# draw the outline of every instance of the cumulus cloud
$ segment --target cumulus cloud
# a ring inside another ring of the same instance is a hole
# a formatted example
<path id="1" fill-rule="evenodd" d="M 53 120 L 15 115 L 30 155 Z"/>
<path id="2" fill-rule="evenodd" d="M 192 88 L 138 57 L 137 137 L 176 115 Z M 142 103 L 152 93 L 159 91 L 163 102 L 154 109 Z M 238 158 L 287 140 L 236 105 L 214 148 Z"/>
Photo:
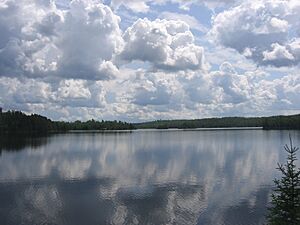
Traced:
<path id="1" fill-rule="evenodd" d="M 52 85 L 53 95 L 54 96 L 53 103 L 54 103 L 63 107 L 77 108 L 81 107 L 86 108 L 93 108 L 98 109 L 105 108 L 106 106 L 105 92 L 103 86 L 103 84 L 99 81 L 93 82 L 95 81 L 90 81 L 79 79 L 68 79 L 64 80 L 61 80 L 58 85 Z"/>
<path id="2" fill-rule="evenodd" d="M 244 1 L 238 6 L 227 8 L 215 16 L 208 37 L 215 42 L 211 45 L 205 46 L 209 62 L 213 69 L 209 71 L 205 60 L 203 47 L 197 44 L 194 35 L 190 30 L 206 31 L 199 21 L 190 15 L 166 12 L 160 14 L 160 20 L 138 19 L 123 31 L 118 27 L 122 20 L 109 7 L 97 0 L 80 0 L 66 1 L 44 0 L 4 0 L 0 4 L 0 106 L 6 109 L 16 109 L 43 114 L 54 119 L 122 119 L 132 121 L 162 118 L 194 118 L 225 115 L 258 115 L 297 111 L 300 97 L 299 75 L 291 72 L 281 75 L 276 79 L 261 70 L 252 62 L 246 59 L 251 59 L 259 65 L 271 65 L 277 67 L 298 65 L 300 60 L 299 15 L 300 5 L 298 0 L 283 1 L 279 0 L 266 0 Z M 117 8 L 123 6 L 139 12 L 145 12 L 154 4 L 165 4 L 165 1 L 131 1 L 115 0 L 110 3 Z M 193 4 L 205 4 L 212 3 L 233 4 L 239 2 L 234 0 L 190 1 L 173 0 L 168 2 L 177 3 L 183 8 L 187 9 Z M 202 38 L 197 42 L 206 43 Z"/>
<path id="3" fill-rule="evenodd" d="M 123 36 L 125 44 L 123 50 L 119 56 L 119 59 L 129 62 L 136 60 L 145 61 L 152 63 L 155 69 L 159 69 L 175 71 L 178 70 L 196 70 L 204 68 L 204 63 L 203 48 L 194 43 L 194 37 L 186 23 L 181 21 L 171 21 L 158 19 L 154 21 L 151 21 L 145 18 L 137 21 L 130 27 L 126 30 Z"/>
<path id="4" fill-rule="evenodd" d="M 184 99 L 182 99 L 182 100 L 188 108 L 194 108 L 200 107 L 196 104 L 201 104 L 205 107 L 204 105 L 208 106 L 207 105 L 216 103 L 219 94 L 215 87 L 210 74 L 205 73 L 201 73 L 193 71 L 189 71 L 191 72 L 185 72 L 177 75 L 178 80 L 182 86 L 184 91 Z"/>
<path id="5" fill-rule="evenodd" d="M 18 76 L 23 75 L 32 77 L 37 76 L 56 76 L 70 78 L 94 79 L 98 80 L 109 79 L 113 78 L 117 73 L 117 69 L 110 61 L 112 57 L 122 46 L 122 42 L 121 31 L 119 27 L 120 18 L 114 14 L 108 6 L 92 1 L 75 0 L 70 2 L 67 9 L 61 9 L 57 7 L 54 1 L 46 0 L 48 1 L 37 0 L 23 1 L 7 0 L 1 6 L 0 31 L 6 35 L 0 37 L 0 62 L 1 76 Z"/>
<path id="6" fill-rule="evenodd" d="M 189 10 L 192 5 L 204 5 L 210 8 L 224 7 L 226 5 L 231 5 L 240 0 L 205 0 L 201 1 L 197 0 L 188 0 L 190 1 L 182 0 L 129 0 L 112 0 L 111 3 L 111 7 L 115 9 L 117 9 L 122 6 L 134 12 L 141 13 L 145 13 L 149 11 L 152 5 L 164 5 L 170 3 L 174 3 L 178 5 L 180 9 L 187 10 Z"/>
<path id="7" fill-rule="evenodd" d="M 220 66 L 220 70 L 212 73 L 215 86 L 221 89 L 222 90 L 221 101 L 221 102 L 226 103 L 230 103 L 237 104 L 245 102 L 248 100 L 250 100 L 251 96 L 255 93 L 254 88 L 254 83 L 250 83 L 249 80 L 250 75 L 241 75 L 237 73 L 235 69 L 230 63 L 226 62 Z"/>
<path id="8" fill-rule="evenodd" d="M 113 13 L 109 7 L 101 4 L 89 4 L 82 1 L 72 1 L 70 5 L 70 10 L 66 12 L 63 25 L 62 23 L 61 34 L 58 40 L 58 45 L 62 51 L 62 55 L 58 65 L 58 72 L 64 76 L 79 78 L 87 78 L 110 79 L 115 73 L 116 68 L 111 63 L 107 62 L 111 59 L 113 54 L 120 48 L 122 43 L 121 34 L 119 27 L 120 18 L 113 14 Z M 113 71 L 109 72 L 111 68 Z"/>
<path id="9" fill-rule="evenodd" d="M 240 72 L 232 65 L 228 61 L 221 65 L 219 69 L 208 73 L 197 71 L 180 71 L 166 75 L 163 71 L 155 72 L 148 72 L 143 70 L 136 72 L 133 71 L 129 79 L 119 83 L 114 84 L 113 89 L 119 90 L 112 104 L 115 104 L 124 109 L 118 108 L 119 112 L 124 113 L 129 112 L 141 119 L 170 118 L 193 118 L 216 115 L 263 115 L 266 113 L 274 114 L 274 111 L 286 113 L 296 108 L 295 102 L 296 96 L 300 97 L 298 91 L 298 76 L 294 74 L 283 77 L 275 81 L 269 80 L 267 72 L 257 69 L 250 71 Z M 130 111 L 125 109 L 130 106 Z"/>
<path id="10" fill-rule="evenodd" d="M 79 98 L 87 99 L 91 97 L 91 93 L 90 92 L 85 86 L 87 82 L 83 80 L 77 80 L 71 79 L 69 80 L 64 80 L 60 82 L 58 90 L 58 95 L 63 98 L 68 98 L 81 99 Z"/>
<path id="11" fill-rule="evenodd" d="M 133 103 L 141 106 L 154 105 L 167 105 L 174 104 L 173 107 L 178 103 L 176 97 L 180 91 L 180 85 L 174 76 L 171 76 L 167 78 L 164 77 L 165 74 L 161 72 L 155 73 L 147 73 L 140 72 L 132 82 L 134 87 L 134 92 L 132 98 Z"/>
<path id="12" fill-rule="evenodd" d="M 187 1 L 183 0 L 171 0 L 171 2 L 176 3 L 178 4 L 181 9 L 186 10 L 190 10 L 191 6 L 194 5 L 203 5 L 207 6 L 207 7 L 212 9 L 220 7 L 229 6 L 233 5 L 235 3 L 241 1 L 239 0 L 202 0 L 204 1 L 194 0 Z M 158 1 L 162 2 L 164 1 L 160 0 Z"/>
<path id="13" fill-rule="evenodd" d="M 263 52 L 263 61 L 267 62 L 279 67 L 282 66 L 292 65 L 298 62 L 300 62 L 300 39 L 299 38 L 295 40 L 294 40 L 289 43 L 285 45 L 281 45 L 277 43 L 273 43 L 271 46 L 271 50 L 267 51 L 267 50 Z"/>
<path id="14" fill-rule="evenodd" d="M 32 79 L 21 79 L 5 77 L 0 77 L 0 103 L 2 107 L 9 109 L 18 109 L 26 111 L 30 111 L 30 105 L 47 105 L 52 93 L 51 85 L 50 84 Z"/>
<path id="15" fill-rule="evenodd" d="M 118 9 L 121 6 L 123 6 L 135 12 L 140 12 L 144 13 L 147 12 L 150 8 L 148 4 L 150 1 L 132 0 L 128 1 L 124 0 L 113 0 L 111 1 L 111 5 L 114 9 Z"/>
<path id="16" fill-rule="evenodd" d="M 68 79 L 60 81 L 56 84 L 29 78 L 12 78 L 4 77 L 0 78 L 0 105 L 8 109 L 19 109 L 29 112 L 33 112 L 49 115 L 54 119 L 118 119 L 125 119 L 131 121 L 147 120 L 161 118 L 196 118 L 225 115 L 256 115 L 275 114 L 297 112 L 300 96 L 300 79 L 299 74 L 290 74 L 274 80 L 267 79 L 267 74 L 259 70 L 248 72 L 239 72 L 231 64 L 226 62 L 221 65 L 219 69 L 208 73 L 201 73 L 193 71 L 182 71 L 166 75 L 163 71 L 155 72 L 149 72 L 144 70 L 136 71 L 132 70 L 130 75 L 126 75 L 126 79 L 122 79 L 111 81 L 90 81 L 74 79 Z"/>
<path id="17" fill-rule="evenodd" d="M 164 19 L 171 20 L 177 20 L 182 21 L 188 24 L 191 29 L 194 29 L 199 31 L 205 33 L 208 31 L 208 28 L 202 24 L 201 24 L 199 20 L 192 16 L 187 14 L 183 14 L 171 12 L 162 12 L 159 17 Z"/>
<path id="18" fill-rule="evenodd" d="M 81 106 L 84 109 L 88 108 L 99 109 L 103 109 L 106 104 L 105 94 L 102 82 L 93 82 L 85 80 L 73 79 L 68 79 L 57 82 L 48 82 L 36 79 L 28 78 L 20 78 L 0 77 L 0 90 L 1 94 L 0 99 L 0 105 L 5 109 L 16 109 L 28 112 L 38 112 L 47 115 L 51 112 L 53 118 L 57 119 L 61 119 L 62 113 L 60 112 L 65 111 L 64 113 L 77 114 L 83 119 L 85 116 L 80 109 Z M 78 112 L 73 111 L 73 108 L 77 108 Z"/>
<path id="19" fill-rule="evenodd" d="M 300 100 L 300 75 L 298 74 L 290 74 L 288 75 L 283 77 L 279 79 L 275 79 L 275 80 L 271 82 L 268 83 L 272 83 L 275 92 L 278 99 L 278 101 L 274 106 L 275 109 L 279 110 L 283 110 L 287 109 L 292 110 L 299 110 Z"/>
<path id="20" fill-rule="evenodd" d="M 209 33 L 209 37 L 221 45 L 235 49 L 246 57 L 253 60 L 257 63 L 263 65 L 270 65 L 278 67 L 284 66 L 295 65 L 299 64 L 299 58 L 295 57 L 290 47 L 293 42 L 294 30 L 299 22 L 299 2 L 295 1 L 269 0 L 265 1 L 259 0 L 254 1 L 246 1 L 235 7 L 224 11 L 216 15 L 213 19 L 213 26 Z"/>

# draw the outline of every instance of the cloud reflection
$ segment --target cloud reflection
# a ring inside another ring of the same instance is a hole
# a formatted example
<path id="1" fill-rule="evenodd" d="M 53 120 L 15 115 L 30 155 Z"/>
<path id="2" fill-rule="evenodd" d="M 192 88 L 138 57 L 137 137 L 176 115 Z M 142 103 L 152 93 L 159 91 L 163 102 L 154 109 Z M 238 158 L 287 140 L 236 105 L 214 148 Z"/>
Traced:
<path id="1" fill-rule="evenodd" d="M 21 152 L 3 152 L 0 158 L 0 197 L 8 200 L 2 203 L 3 209 L 0 209 L 0 219 L 15 225 L 19 220 L 24 224 L 35 224 L 43 221 L 52 224 L 198 224 L 260 224 L 264 221 L 262 213 L 265 210 L 272 180 L 276 175 L 275 166 L 277 161 L 284 159 L 281 149 L 288 137 L 288 131 L 264 131 L 257 131 L 155 131 L 107 134 L 65 134 L 49 137 L 43 146 L 36 147 L 27 147 Z M 291 134 L 299 141 L 300 133 L 295 131 Z M 250 220 L 240 219 L 234 215 L 243 215 Z"/>

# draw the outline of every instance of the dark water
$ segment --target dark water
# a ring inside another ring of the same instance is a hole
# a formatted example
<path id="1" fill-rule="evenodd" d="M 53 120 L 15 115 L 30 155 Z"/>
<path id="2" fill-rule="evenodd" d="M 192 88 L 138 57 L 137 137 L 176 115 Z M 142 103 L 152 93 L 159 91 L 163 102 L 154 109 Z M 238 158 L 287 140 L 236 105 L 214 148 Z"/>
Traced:
<path id="1" fill-rule="evenodd" d="M 279 175 L 275 169 L 277 161 L 283 162 L 285 158 L 283 147 L 288 141 L 288 136 L 290 132 L 296 145 L 300 146 L 300 131 L 229 130 L 219 130 L 217 131 L 144 131 L 101 133 L 83 133 L 61 134 L 38 138 L 1 138 L 0 146 L 0 225 L 33 225 L 48 224 L 85 225 L 118 224 L 175 224 L 236 225 L 263 224 L 271 191 L 273 178 Z"/>

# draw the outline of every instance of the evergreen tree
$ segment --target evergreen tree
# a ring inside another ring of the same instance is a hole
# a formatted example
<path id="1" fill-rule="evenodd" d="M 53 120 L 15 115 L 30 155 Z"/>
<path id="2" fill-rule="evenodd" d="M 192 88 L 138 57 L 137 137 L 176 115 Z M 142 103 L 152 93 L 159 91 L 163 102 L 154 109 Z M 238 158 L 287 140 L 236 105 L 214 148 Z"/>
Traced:
<path id="1" fill-rule="evenodd" d="M 290 146 L 286 145 L 284 148 L 288 155 L 286 164 L 282 164 L 278 163 L 278 169 L 282 174 L 281 179 L 274 179 L 275 189 L 272 195 L 272 205 L 269 209 L 269 213 L 268 220 L 270 225 L 300 225 L 300 169 L 297 169 L 295 163 L 297 159 L 296 156 L 296 152 L 300 149 L 293 146 L 292 141 L 290 136 Z"/>

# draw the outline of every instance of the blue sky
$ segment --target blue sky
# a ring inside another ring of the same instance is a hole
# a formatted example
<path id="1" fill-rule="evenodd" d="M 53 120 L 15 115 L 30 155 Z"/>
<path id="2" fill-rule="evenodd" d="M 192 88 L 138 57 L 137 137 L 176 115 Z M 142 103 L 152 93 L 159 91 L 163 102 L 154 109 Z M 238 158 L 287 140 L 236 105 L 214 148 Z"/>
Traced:
<path id="1" fill-rule="evenodd" d="M 144 121 L 158 119 L 169 119 L 232 116 L 257 116 L 281 114 L 292 114 L 300 112 L 300 76 L 298 72 L 300 60 L 300 2 L 296 0 L 193 0 L 189 1 L 177 0 L 130 0 L 72 0 L 2 0 L 0 5 L 0 104 L 5 110 L 12 109 L 42 114 L 56 120 L 116 119 L 130 121 Z"/>

